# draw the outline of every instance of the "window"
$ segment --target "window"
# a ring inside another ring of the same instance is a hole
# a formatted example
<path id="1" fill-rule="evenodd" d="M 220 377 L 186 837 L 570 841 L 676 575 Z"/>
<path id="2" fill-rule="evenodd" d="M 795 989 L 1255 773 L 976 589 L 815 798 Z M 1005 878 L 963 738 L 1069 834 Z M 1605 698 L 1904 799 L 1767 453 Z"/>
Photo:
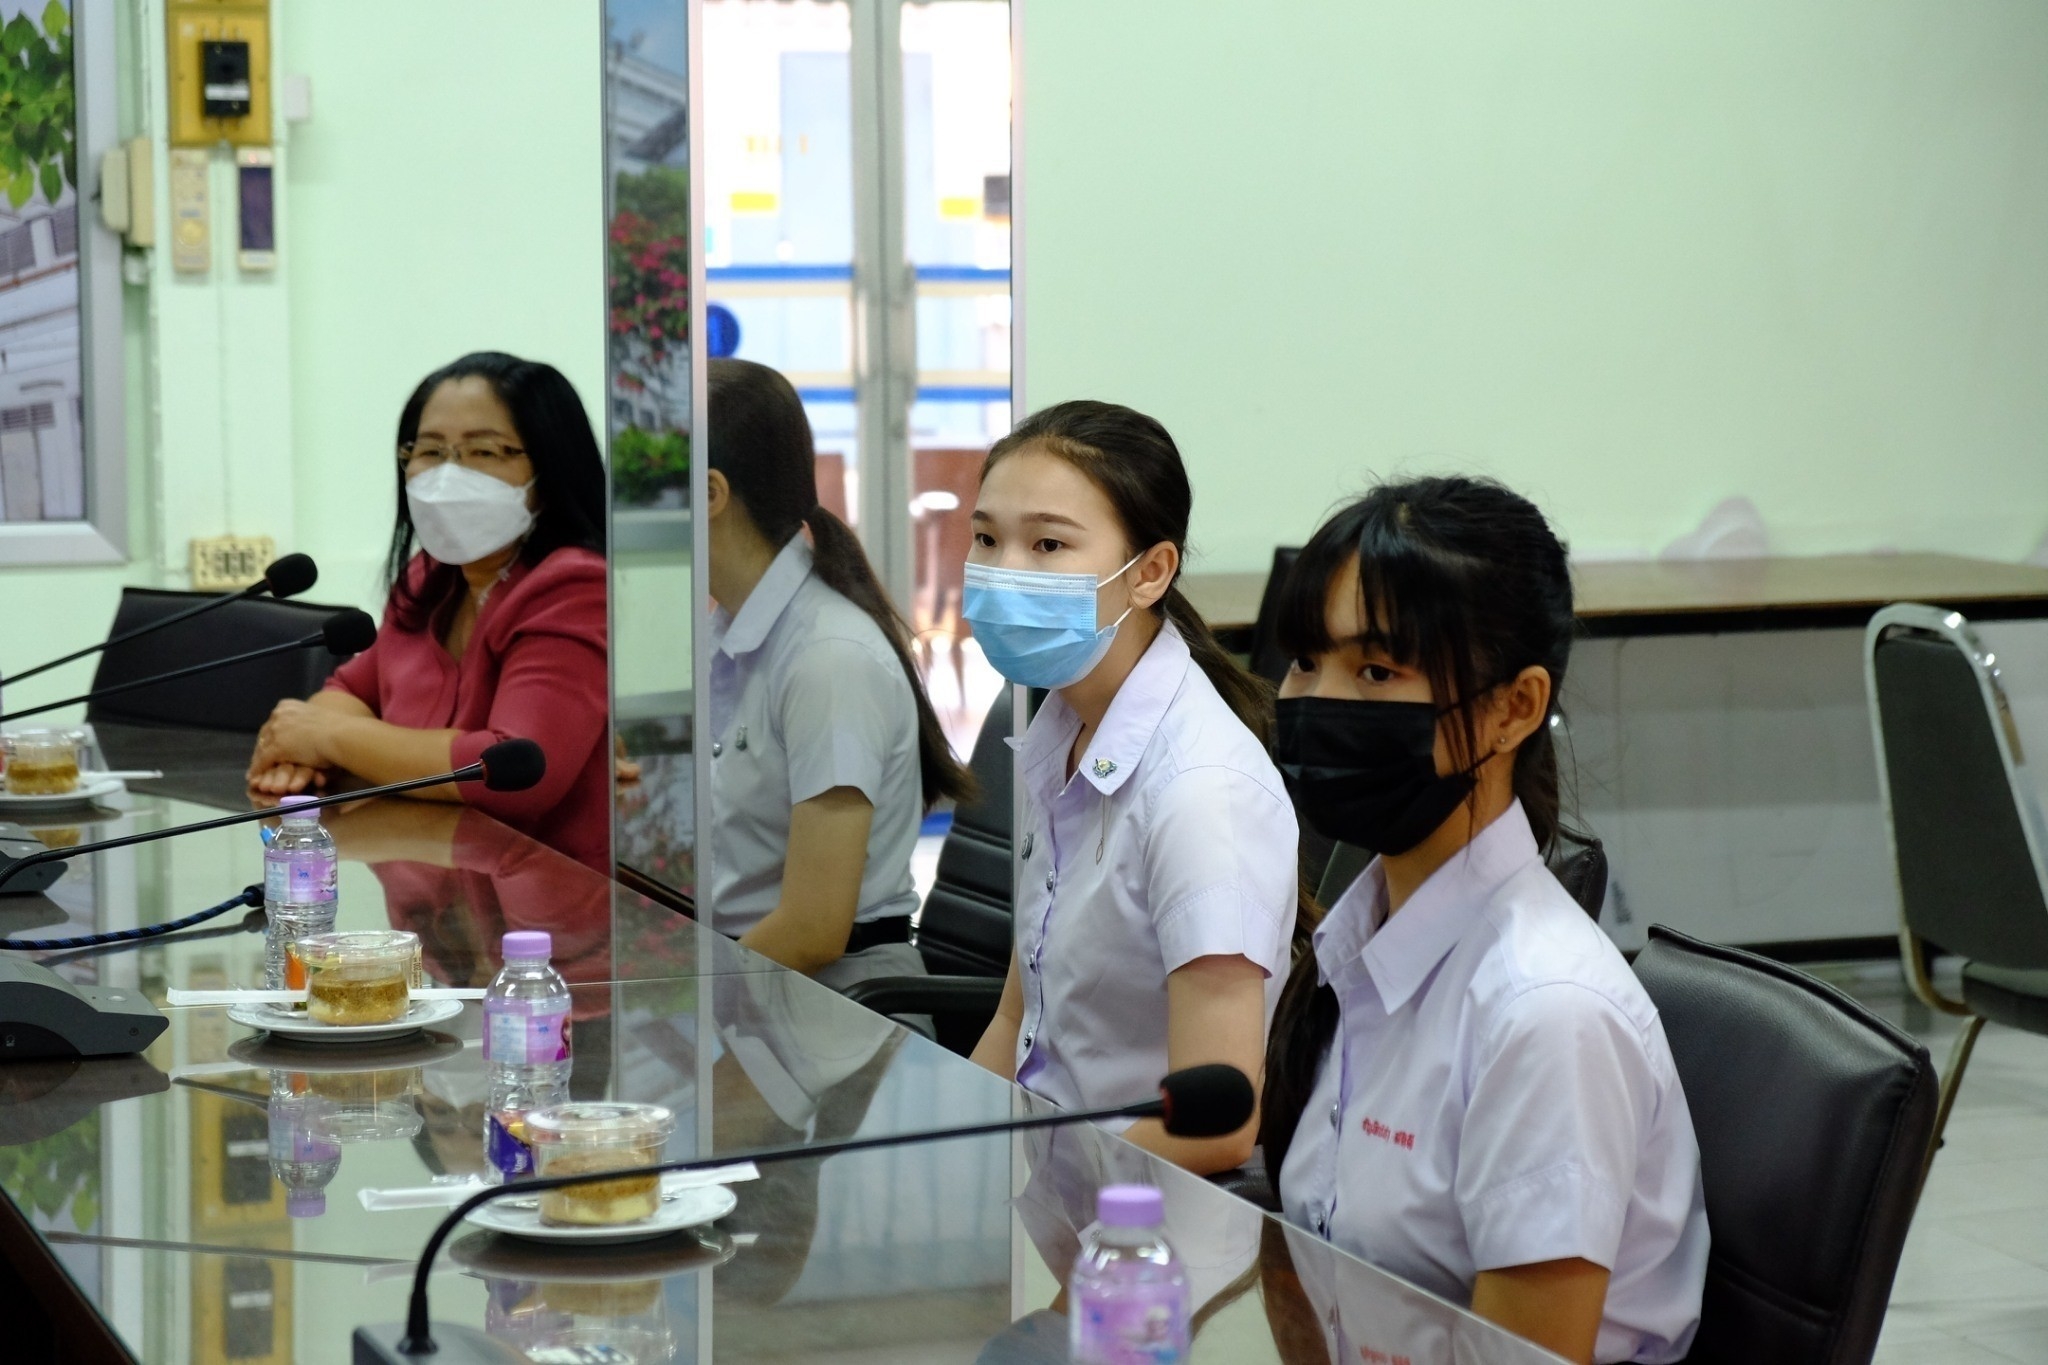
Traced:
<path id="1" fill-rule="evenodd" d="M 54 80 L 46 94 L 62 119 L 60 136 L 29 153 L 14 144 L 8 114 L 0 114 L 0 136 L 22 165 L 0 176 L 0 564 L 119 562 L 126 557 L 126 486 L 122 411 L 120 241 L 103 227 L 81 223 L 80 175 L 94 173 L 101 153 L 117 141 L 112 6 L 76 5 L 74 0 L 0 0 L 0 20 L 12 42 L 30 44 L 40 61 L 24 61 L 16 82 L 71 63 L 72 80 Z"/>

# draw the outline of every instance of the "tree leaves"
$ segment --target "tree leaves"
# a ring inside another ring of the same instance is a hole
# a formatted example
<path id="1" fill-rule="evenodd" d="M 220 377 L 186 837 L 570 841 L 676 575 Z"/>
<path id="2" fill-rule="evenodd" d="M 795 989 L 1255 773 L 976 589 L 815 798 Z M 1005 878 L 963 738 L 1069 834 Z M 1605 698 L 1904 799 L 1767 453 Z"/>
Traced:
<path id="1" fill-rule="evenodd" d="M 20 209 L 39 189 L 53 206 L 67 183 L 76 186 L 76 100 L 70 16 L 61 0 L 49 0 L 42 14 L 40 29 L 26 14 L 18 14 L 0 28 L 0 172 L 5 172 L 7 197 L 14 208 Z"/>
<path id="2" fill-rule="evenodd" d="M 69 1203 L 74 1226 L 81 1231 L 91 1231 L 100 1214 L 99 1187 L 100 1126 L 96 1115 L 67 1129 L 33 1143 L 0 1148 L 0 1186 L 19 1208 L 33 1211 L 46 1219 L 55 1219 Z"/>

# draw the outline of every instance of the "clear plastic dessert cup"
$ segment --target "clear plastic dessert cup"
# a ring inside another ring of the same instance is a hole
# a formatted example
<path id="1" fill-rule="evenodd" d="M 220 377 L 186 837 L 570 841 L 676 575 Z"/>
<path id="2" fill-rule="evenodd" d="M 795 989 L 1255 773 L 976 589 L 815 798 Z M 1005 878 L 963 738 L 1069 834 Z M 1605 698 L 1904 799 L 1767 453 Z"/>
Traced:
<path id="1" fill-rule="evenodd" d="M 606 1102 L 579 1102 L 541 1108 L 527 1115 L 526 1126 L 539 1177 L 593 1173 L 658 1163 L 676 1124 L 669 1109 L 654 1105 Z M 645 1220 L 656 1212 L 660 1199 L 658 1175 L 633 1175 L 541 1192 L 539 1212 L 544 1223 L 584 1226 L 615 1226 Z"/>
<path id="2" fill-rule="evenodd" d="M 292 948 L 306 970 L 307 1015 L 315 1021 L 337 1026 L 364 1026 L 394 1022 L 407 1016 L 419 949 L 418 935 L 405 931 L 373 930 L 315 934 L 298 939 Z"/>

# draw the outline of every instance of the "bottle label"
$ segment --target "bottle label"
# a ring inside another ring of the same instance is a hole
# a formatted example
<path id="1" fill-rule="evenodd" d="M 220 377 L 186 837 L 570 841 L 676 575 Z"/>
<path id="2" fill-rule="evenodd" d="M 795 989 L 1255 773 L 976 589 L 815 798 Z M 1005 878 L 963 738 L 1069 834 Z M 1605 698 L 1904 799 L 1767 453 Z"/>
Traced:
<path id="1" fill-rule="evenodd" d="M 560 999 L 548 1001 L 486 1001 L 483 1037 L 484 1058 L 488 1062 L 515 1065 L 531 1065 L 566 1061 L 570 1059 L 569 1001 Z"/>
<path id="2" fill-rule="evenodd" d="M 534 1168 L 532 1153 L 525 1139 L 523 1112 L 491 1112 L 486 1118 L 485 1148 L 488 1162 L 501 1179 L 513 1179 L 533 1174 Z"/>
<path id="3" fill-rule="evenodd" d="M 333 854 L 319 851 L 282 852 L 265 850 L 265 895 L 270 902 L 280 904 L 313 904 L 330 903 L 336 901 L 336 866 Z"/>
<path id="4" fill-rule="evenodd" d="M 1184 1286 L 1162 1285 L 1152 1294 L 1098 1298 L 1081 1291 L 1075 1295 L 1071 1359 L 1091 1365 L 1176 1365 L 1188 1359 L 1190 1313 Z"/>

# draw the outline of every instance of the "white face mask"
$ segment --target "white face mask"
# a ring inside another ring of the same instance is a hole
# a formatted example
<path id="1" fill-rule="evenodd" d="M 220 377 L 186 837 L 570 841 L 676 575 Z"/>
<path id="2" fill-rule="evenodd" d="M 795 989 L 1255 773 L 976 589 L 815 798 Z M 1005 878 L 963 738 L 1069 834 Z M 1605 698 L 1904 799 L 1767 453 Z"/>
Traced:
<path id="1" fill-rule="evenodd" d="M 517 486 L 453 463 L 445 463 L 409 479 L 404 489 L 419 542 L 429 556 L 444 564 L 461 565 L 477 562 L 525 537 L 535 523 L 526 500 L 531 484 Z"/>

